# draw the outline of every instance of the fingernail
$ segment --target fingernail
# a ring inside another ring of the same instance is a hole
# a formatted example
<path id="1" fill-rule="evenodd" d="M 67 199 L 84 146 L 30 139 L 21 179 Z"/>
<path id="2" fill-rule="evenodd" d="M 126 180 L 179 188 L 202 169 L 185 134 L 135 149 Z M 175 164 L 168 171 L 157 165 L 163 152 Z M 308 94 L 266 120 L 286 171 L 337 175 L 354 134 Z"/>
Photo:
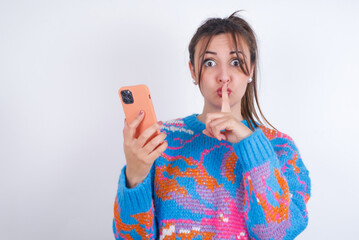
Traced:
<path id="1" fill-rule="evenodd" d="M 156 122 L 160 125 L 162 125 L 164 123 L 161 121 Z"/>
<path id="2" fill-rule="evenodd" d="M 143 113 L 142 109 L 139 113 L 139 115 L 142 115 Z"/>

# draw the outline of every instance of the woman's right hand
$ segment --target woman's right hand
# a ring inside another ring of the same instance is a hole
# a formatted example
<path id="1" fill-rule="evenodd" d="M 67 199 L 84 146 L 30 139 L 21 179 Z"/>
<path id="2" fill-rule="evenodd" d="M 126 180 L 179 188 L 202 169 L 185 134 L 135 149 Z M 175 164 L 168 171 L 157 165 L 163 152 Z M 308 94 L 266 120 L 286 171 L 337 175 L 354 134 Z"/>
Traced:
<path id="1" fill-rule="evenodd" d="M 140 136 L 136 140 L 135 133 L 138 126 L 144 118 L 144 111 L 141 115 L 140 113 L 135 120 L 128 124 L 125 119 L 123 134 L 124 138 L 123 145 L 127 164 L 126 171 L 127 187 L 132 188 L 136 187 L 140 183 L 146 178 L 149 173 L 154 162 L 166 149 L 168 145 L 166 141 L 163 140 L 166 138 L 166 133 L 162 132 L 146 144 L 147 140 L 162 126 L 162 122 L 156 123 L 144 130 Z"/>

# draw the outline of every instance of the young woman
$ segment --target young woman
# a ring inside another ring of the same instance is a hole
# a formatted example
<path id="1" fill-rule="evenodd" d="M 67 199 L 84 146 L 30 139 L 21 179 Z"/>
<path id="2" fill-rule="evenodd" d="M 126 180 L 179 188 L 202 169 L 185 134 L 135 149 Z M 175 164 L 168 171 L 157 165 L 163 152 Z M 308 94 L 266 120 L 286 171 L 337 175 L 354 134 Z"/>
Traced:
<path id="1" fill-rule="evenodd" d="M 257 99 L 257 46 L 254 32 L 246 21 L 235 14 L 225 19 L 216 18 L 210 19 L 200 26 L 190 42 L 189 49 L 190 58 L 189 65 L 194 84 L 198 86 L 204 98 L 203 112 L 153 125 L 144 131 L 138 138 L 134 138 L 134 132 L 144 117 L 143 112 L 131 123 L 125 122 L 124 133 L 124 150 L 127 164 L 121 172 L 114 210 L 113 230 L 116 239 L 293 239 L 305 229 L 308 223 L 308 217 L 306 205 L 311 195 L 311 183 L 308 172 L 291 137 L 277 130 L 270 129 L 262 125 L 254 108 L 254 97 L 260 110 Z M 145 145 L 146 141 L 158 128 L 162 133 Z"/>

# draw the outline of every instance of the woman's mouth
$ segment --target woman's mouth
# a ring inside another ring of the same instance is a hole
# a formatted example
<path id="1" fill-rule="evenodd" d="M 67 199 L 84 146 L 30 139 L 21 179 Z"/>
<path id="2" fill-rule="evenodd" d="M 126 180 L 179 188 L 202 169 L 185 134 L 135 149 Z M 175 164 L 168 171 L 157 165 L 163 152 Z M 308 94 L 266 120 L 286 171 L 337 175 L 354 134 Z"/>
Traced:
<path id="1" fill-rule="evenodd" d="M 222 88 L 219 88 L 218 90 L 217 88 L 217 92 L 218 96 L 222 98 Z M 228 97 L 231 93 L 231 90 L 229 88 L 227 89 Z"/>

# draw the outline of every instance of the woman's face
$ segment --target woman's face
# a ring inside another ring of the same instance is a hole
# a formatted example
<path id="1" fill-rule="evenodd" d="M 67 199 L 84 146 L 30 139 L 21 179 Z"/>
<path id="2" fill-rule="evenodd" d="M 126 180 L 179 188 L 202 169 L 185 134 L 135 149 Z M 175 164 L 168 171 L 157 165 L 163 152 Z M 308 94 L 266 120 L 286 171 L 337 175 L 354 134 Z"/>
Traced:
<path id="1" fill-rule="evenodd" d="M 228 81 L 229 82 L 228 89 L 229 98 L 231 109 L 235 109 L 240 111 L 240 106 L 241 100 L 245 93 L 249 78 L 252 74 L 253 70 L 250 66 L 250 55 L 249 50 L 244 41 L 242 41 L 244 50 L 238 49 L 239 60 L 236 54 L 235 49 L 234 42 L 230 34 L 222 34 L 213 36 L 205 53 L 203 52 L 207 39 L 201 39 L 197 44 L 195 48 L 194 60 L 195 64 L 194 69 L 190 62 L 190 68 L 192 77 L 198 85 L 198 77 L 200 66 L 200 62 L 202 58 L 202 54 L 204 54 L 201 82 L 200 88 L 205 101 L 205 107 L 208 112 L 215 112 L 221 109 L 222 99 L 221 89 L 224 83 Z M 244 63 L 246 61 L 250 71 L 250 76 L 248 76 L 241 70 L 240 65 Z"/>

